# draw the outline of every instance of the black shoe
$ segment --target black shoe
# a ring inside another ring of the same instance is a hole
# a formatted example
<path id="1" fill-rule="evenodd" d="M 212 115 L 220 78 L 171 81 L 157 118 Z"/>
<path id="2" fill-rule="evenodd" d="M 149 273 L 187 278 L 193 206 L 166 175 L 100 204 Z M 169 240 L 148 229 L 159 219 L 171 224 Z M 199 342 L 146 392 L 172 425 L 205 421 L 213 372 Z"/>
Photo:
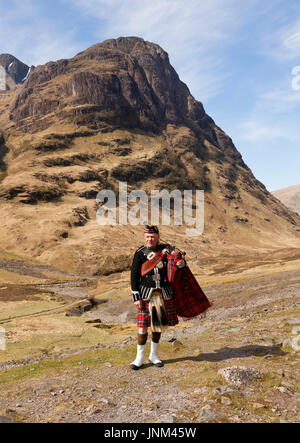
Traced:
<path id="1" fill-rule="evenodd" d="M 133 365 L 135 364 L 130 364 L 130 368 L 134 370 L 140 370 L 138 369 L 142 368 L 143 365 L 139 366 Z"/>
<path id="2" fill-rule="evenodd" d="M 163 367 L 164 365 L 162 361 L 161 361 L 157 363 L 153 363 L 149 358 L 149 362 L 153 364 L 154 366 L 159 367 Z"/>
<path id="3" fill-rule="evenodd" d="M 154 363 L 154 366 L 159 367 L 163 367 L 164 366 L 163 362 L 159 362 L 161 363 Z"/>

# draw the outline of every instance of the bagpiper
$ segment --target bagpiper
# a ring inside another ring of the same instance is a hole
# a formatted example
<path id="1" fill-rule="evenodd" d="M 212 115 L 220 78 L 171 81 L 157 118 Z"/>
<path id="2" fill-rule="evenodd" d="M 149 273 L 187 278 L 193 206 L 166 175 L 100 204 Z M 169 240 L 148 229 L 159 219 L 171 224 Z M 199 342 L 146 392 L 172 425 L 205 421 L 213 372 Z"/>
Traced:
<path id="1" fill-rule="evenodd" d="M 182 253 L 168 243 L 160 243 L 158 226 L 146 225 L 144 232 L 145 244 L 138 248 L 134 255 L 131 270 L 131 287 L 133 301 L 138 310 L 137 319 L 138 332 L 137 337 L 137 352 L 135 360 L 129 366 L 136 371 L 144 365 L 144 353 L 148 335 L 148 327 L 151 327 L 151 347 L 149 361 L 159 368 L 164 364 L 158 356 L 158 348 L 162 330 L 164 326 L 173 326 L 179 323 L 178 315 L 188 319 L 203 314 L 211 305 L 189 269 Z"/>

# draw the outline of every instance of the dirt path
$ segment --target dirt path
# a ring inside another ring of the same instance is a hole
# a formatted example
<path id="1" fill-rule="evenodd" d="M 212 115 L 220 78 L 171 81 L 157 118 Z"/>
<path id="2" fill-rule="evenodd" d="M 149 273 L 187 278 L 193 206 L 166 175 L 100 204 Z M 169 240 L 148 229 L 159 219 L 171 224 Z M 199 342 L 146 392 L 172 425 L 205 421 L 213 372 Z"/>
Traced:
<path id="1" fill-rule="evenodd" d="M 88 297 L 87 287 L 97 281 L 98 277 L 62 271 L 50 266 L 34 265 L 25 263 L 20 261 L 6 260 L 0 260 L 0 268 L 18 275 L 23 276 L 21 275 L 39 278 L 45 281 L 45 283 L 31 284 L 23 285 L 24 293 L 34 289 L 38 292 L 47 292 L 64 296 L 69 296 L 73 299 L 79 298 L 79 299 Z M 66 281 L 61 280 L 57 281 L 57 276 L 68 277 L 72 277 L 75 279 L 70 278 Z M 9 298 L 13 295 L 10 290 Z M 4 292 L 1 293 L 3 299 Z M 19 288 L 20 285 L 15 285 Z"/>
<path id="2" fill-rule="evenodd" d="M 89 276 L 81 275 L 77 274 L 59 270 L 50 266 L 34 265 L 25 263 L 20 261 L 8 260 L 0 260 L 0 268 L 7 270 L 7 271 L 29 276 L 44 278 L 48 279 L 50 278 L 42 273 L 44 272 L 53 273 L 59 275 L 71 276 L 78 277 L 91 277 Z"/>

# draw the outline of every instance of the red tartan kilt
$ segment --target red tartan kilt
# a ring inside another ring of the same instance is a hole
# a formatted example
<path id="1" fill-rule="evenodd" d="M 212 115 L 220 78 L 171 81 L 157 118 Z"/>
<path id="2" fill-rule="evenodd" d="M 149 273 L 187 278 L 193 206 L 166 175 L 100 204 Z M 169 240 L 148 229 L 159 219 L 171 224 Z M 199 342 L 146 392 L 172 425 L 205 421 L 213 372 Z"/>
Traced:
<path id="1" fill-rule="evenodd" d="M 151 326 L 151 318 L 149 310 L 149 301 L 147 300 L 143 300 L 142 303 L 142 308 L 138 310 L 137 319 L 137 324 L 138 328 L 146 328 Z M 176 312 L 176 308 L 173 297 L 172 299 L 168 300 L 164 300 L 164 305 L 168 321 L 168 326 L 174 326 L 179 323 L 178 317 Z"/>

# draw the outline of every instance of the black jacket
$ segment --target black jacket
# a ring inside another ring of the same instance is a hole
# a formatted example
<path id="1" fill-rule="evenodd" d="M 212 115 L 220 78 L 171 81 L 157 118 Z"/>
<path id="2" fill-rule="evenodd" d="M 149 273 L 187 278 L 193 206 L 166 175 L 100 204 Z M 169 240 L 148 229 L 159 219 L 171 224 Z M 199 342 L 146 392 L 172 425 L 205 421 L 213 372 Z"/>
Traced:
<path id="1" fill-rule="evenodd" d="M 147 261 L 147 255 L 152 251 L 146 246 L 144 245 L 137 249 L 134 255 L 132 264 L 131 269 L 131 284 L 132 296 L 134 301 L 141 300 L 148 300 L 152 291 L 151 289 L 156 287 L 155 281 L 152 278 L 152 276 L 159 273 L 160 275 L 159 285 L 162 289 L 164 299 L 169 299 L 173 297 L 173 292 L 168 281 L 167 274 L 167 259 L 166 255 L 162 260 L 164 266 L 161 268 L 156 267 L 150 271 L 143 277 L 141 275 L 141 268 L 143 263 Z M 162 250 L 165 248 L 170 248 L 170 245 L 158 243 L 158 250 Z M 172 250 L 175 247 L 171 247 Z"/>

